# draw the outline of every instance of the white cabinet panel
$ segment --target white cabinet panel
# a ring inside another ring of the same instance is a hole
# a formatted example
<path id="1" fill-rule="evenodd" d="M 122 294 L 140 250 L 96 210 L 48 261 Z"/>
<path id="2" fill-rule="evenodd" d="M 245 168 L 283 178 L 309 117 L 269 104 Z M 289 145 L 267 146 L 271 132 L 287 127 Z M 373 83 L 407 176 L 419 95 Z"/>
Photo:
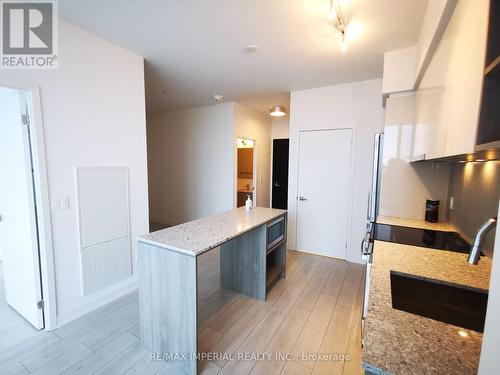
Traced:
<path id="1" fill-rule="evenodd" d="M 425 150 L 426 159 L 430 159 L 473 152 L 474 148 L 478 118 L 485 56 L 488 7 L 489 2 L 485 0 L 463 0 L 458 2 L 451 19 L 418 88 L 415 101 L 415 124 L 424 134 L 428 130 L 427 141 L 419 139 L 418 150 Z"/>

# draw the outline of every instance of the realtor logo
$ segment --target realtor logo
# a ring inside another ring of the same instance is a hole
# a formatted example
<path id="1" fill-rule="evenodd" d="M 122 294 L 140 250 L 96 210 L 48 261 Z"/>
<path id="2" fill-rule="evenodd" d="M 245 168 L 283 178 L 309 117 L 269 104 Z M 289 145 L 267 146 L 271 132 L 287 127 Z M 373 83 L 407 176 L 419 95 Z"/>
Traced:
<path id="1" fill-rule="evenodd" d="M 49 69 L 57 68 L 58 57 L 57 52 L 58 43 L 57 36 L 57 2 L 48 0 L 34 0 L 30 1 L 0 0 L 2 26 L 0 67 L 4 69 Z"/>

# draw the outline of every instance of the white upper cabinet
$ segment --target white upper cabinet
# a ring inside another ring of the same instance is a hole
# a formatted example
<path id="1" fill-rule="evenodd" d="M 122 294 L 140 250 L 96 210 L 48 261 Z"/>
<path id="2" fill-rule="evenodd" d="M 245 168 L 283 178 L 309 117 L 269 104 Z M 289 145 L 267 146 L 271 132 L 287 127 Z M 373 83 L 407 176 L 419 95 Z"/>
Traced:
<path id="1" fill-rule="evenodd" d="M 489 0 L 459 0 L 444 33 L 423 75 L 415 96 L 414 121 L 416 130 L 415 137 L 414 153 L 420 153 L 425 154 L 425 159 L 432 159 L 474 152 L 480 105 L 484 72 L 489 4 Z"/>

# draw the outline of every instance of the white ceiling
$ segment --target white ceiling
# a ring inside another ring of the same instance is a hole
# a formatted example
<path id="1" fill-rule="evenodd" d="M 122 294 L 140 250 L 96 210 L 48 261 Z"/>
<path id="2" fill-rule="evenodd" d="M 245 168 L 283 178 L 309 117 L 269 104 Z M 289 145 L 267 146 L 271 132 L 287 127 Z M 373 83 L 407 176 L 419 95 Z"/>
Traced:
<path id="1" fill-rule="evenodd" d="M 415 44 L 425 9 L 428 0 L 339 0 L 344 15 L 359 32 L 350 42 L 347 53 L 341 53 L 339 36 L 327 19 L 329 0 L 77 0 L 60 0 L 60 13 L 63 18 L 114 43 L 144 56 L 146 60 L 146 85 L 148 110 L 164 110 L 211 104 L 213 94 L 223 95 L 226 100 L 236 100 L 264 112 L 278 100 L 284 100 L 292 90 L 317 87 L 346 82 L 382 77 L 383 51 L 406 47 Z M 251 54 L 244 51 L 247 44 L 258 44 L 259 52 Z"/>

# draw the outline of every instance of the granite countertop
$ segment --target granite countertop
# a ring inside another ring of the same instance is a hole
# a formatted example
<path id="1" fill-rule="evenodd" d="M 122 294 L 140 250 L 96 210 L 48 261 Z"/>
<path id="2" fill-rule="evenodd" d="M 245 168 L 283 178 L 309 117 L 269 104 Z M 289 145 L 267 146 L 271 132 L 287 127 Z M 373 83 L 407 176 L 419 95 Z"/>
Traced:
<path id="1" fill-rule="evenodd" d="M 394 225 L 424 229 L 427 229 L 441 231 L 457 231 L 455 227 L 448 223 L 443 222 L 431 223 L 424 220 L 403 218 L 397 217 L 385 216 L 379 215 L 377 218 L 377 223 L 382 224 Z"/>
<path id="2" fill-rule="evenodd" d="M 363 362 L 394 374 L 476 374 L 478 368 L 482 337 L 480 333 L 398 310 L 392 308 L 390 281 L 390 270 L 436 279 L 483 289 L 489 289 L 491 260 L 483 256 L 477 266 L 469 265 L 466 261 L 466 254 L 387 242 L 375 241 L 368 313 L 365 323 Z M 383 223 L 420 227 L 418 224 L 432 226 L 425 229 L 454 230 L 445 223 L 429 223 L 396 218 L 382 218 L 377 221 Z M 465 338 L 458 334 L 459 329 L 469 334 Z"/>
<path id="3" fill-rule="evenodd" d="M 275 209 L 259 207 L 254 207 L 249 211 L 245 211 L 244 207 L 243 207 L 196 220 L 172 227 L 164 229 L 138 237 L 137 240 L 144 243 L 193 256 L 197 256 L 241 234 L 270 221 L 286 213 L 286 210 Z"/>

